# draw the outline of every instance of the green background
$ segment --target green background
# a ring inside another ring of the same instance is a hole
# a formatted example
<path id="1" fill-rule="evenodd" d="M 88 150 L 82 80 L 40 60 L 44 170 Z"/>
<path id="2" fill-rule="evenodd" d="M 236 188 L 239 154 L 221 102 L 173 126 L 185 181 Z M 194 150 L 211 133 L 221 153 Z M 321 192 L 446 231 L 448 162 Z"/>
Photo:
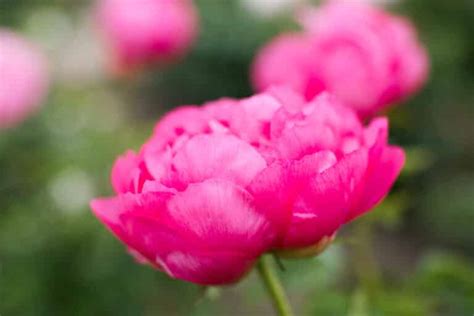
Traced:
<path id="1" fill-rule="evenodd" d="M 104 73 L 88 1 L 58 0 L 0 0 L 0 25 L 12 28 L 39 43 L 50 57 L 54 82 L 43 110 L 17 128 L 0 132 L 0 315 L 266 315 L 273 311 L 254 272 L 237 285 L 220 289 L 206 289 L 169 278 L 135 262 L 92 215 L 87 204 L 91 197 L 111 194 L 109 172 L 114 158 L 128 148 L 137 148 L 148 136 L 155 121 L 166 111 L 180 104 L 196 104 L 223 96 L 244 97 L 252 93 L 248 80 L 248 71 L 253 55 L 263 43 L 280 32 L 296 28 L 289 13 L 267 18 L 252 14 L 237 1 L 219 0 L 197 0 L 201 18 L 201 33 L 196 45 L 183 61 L 161 70 L 156 69 L 129 80 L 113 80 Z M 410 17 L 416 25 L 431 57 L 431 77 L 425 88 L 404 104 L 391 110 L 391 142 L 405 146 L 408 154 L 407 166 L 390 196 L 376 211 L 345 228 L 333 246 L 320 257 L 301 261 L 283 261 L 286 268 L 281 274 L 298 315 L 474 315 L 474 175 L 473 171 L 474 149 L 473 116 L 474 92 L 474 0 L 406 0 L 389 8 Z"/>

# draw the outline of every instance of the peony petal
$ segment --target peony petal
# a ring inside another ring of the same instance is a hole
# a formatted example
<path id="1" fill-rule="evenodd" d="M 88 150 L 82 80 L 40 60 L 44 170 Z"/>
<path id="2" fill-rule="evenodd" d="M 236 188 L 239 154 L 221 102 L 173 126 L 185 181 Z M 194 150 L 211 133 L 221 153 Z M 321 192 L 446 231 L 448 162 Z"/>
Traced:
<path id="1" fill-rule="evenodd" d="M 271 135 L 276 147 L 284 159 L 299 159 L 305 155 L 310 154 L 319 150 L 330 150 L 347 153 L 356 150 L 360 145 L 358 140 L 360 132 L 362 133 L 362 125 L 355 113 L 355 112 L 339 103 L 334 97 L 326 93 L 322 93 L 317 97 L 301 109 L 300 113 L 291 113 L 284 108 L 277 111 L 272 120 L 271 127 Z"/>
<path id="2" fill-rule="evenodd" d="M 300 191 L 293 203 L 291 223 L 282 243 L 282 248 L 297 248 L 310 246 L 318 242 L 324 237 L 332 236 L 344 222 L 348 212 L 351 198 L 354 193 L 355 184 L 360 182 L 363 176 L 367 163 L 367 151 L 360 150 L 346 156 L 340 161 L 331 167 L 311 178 L 307 181 L 299 183 Z"/>
<path id="3" fill-rule="evenodd" d="M 237 99 L 227 98 L 222 98 L 217 100 L 208 102 L 203 105 L 201 109 L 207 113 L 212 120 L 212 121 L 216 121 L 228 129 L 230 127 L 230 123 L 234 116 L 239 116 L 244 115 L 243 109 L 238 105 L 239 101 Z"/>
<path id="4" fill-rule="evenodd" d="M 313 192 L 309 193 L 305 193 L 308 189 L 309 184 L 316 178 L 319 173 L 332 169 L 336 159 L 334 153 L 327 151 L 321 152 L 307 156 L 300 160 L 291 162 L 277 162 L 262 171 L 249 186 L 249 190 L 254 197 L 258 209 L 261 209 L 272 222 L 275 227 L 284 235 L 289 228 L 290 221 L 293 216 L 296 209 L 300 209 L 306 195 L 310 196 Z M 314 217 L 310 213 L 307 218 Z M 310 204 L 309 208 L 314 207 Z M 310 208 L 307 212 L 311 212 Z"/>
<path id="5" fill-rule="evenodd" d="M 186 276 L 186 271 L 184 267 L 180 267 L 175 268 L 169 264 L 167 259 L 168 255 L 180 251 L 191 251 L 197 247 L 193 240 L 188 239 L 185 232 L 179 232 L 172 227 L 164 225 L 165 221 L 159 219 L 166 216 L 166 201 L 171 195 L 154 193 L 138 195 L 128 194 L 112 198 L 94 200 L 91 204 L 92 209 L 97 216 L 127 247 L 129 252 L 142 263 L 148 263 L 155 267 L 166 272 L 173 277 Z M 207 280 L 200 280 L 202 284 Z M 199 281 L 197 278 L 192 281 Z M 191 270 L 188 274 L 193 274 Z"/>
<path id="6" fill-rule="evenodd" d="M 143 186 L 142 192 L 144 193 L 153 192 L 164 192 L 177 193 L 177 191 L 176 189 L 165 186 L 165 185 L 158 181 L 146 181 Z"/>
<path id="7" fill-rule="evenodd" d="M 356 135 L 362 132 L 362 125 L 355 112 L 345 105 L 337 98 L 334 95 L 324 92 L 316 96 L 310 104 L 303 110 L 306 116 L 306 120 L 312 124 L 318 124 L 330 127 L 337 134 L 341 136 Z"/>
<path id="8" fill-rule="evenodd" d="M 246 99 L 241 100 L 238 105 L 242 110 L 240 115 L 233 115 L 231 122 L 231 126 L 232 132 L 247 142 L 260 147 L 267 143 L 270 138 L 270 122 L 275 112 L 281 107 L 281 103 L 271 95 L 262 93 Z"/>
<path id="9" fill-rule="evenodd" d="M 278 99 L 269 94 L 257 94 L 257 95 L 244 99 L 240 102 L 240 106 L 245 110 L 246 114 L 250 116 L 259 121 L 270 121 L 277 109 L 281 107 L 281 104 Z"/>
<path id="10" fill-rule="evenodd" d="M 116 193 L 123 193 L 131 191 L 131 185 L 132 175 L 134 171 L 138 168 L 139 163 L 139 159 L 137 154 L 130 150 L 123 155 L 118 157 L 115 162 L 112 169 L 111 175 L 111 179 L 112 185 Z"/>
<path id="11" fill-rule="evenodd" d="M 385 197 L 400 173 L 405 161 L 405 156 L 404 152 L 401 148 L 394 146 L 385 146 L 376 161 L 372 156 L 369 161 L 369 167 L 363 183 L 363 188 L 357 199 L 357 202 L 353 205 L 346 221 L 350 221 L 355 218 L 363 214 L 371 209 Z"/>
<path id="12" fill-rule="evenodd" d="M 258 256 L 267 249 L 273 241 L 274 235 L 267 220 L 253 208 L 251 196 L 244 190 L 231 183 L 220 180 L 209 180 L 202 183 L 190 185 L 186 191 L 177 193 L 168 202 L 166 207 L 153 203 L 155 194 L 147 194 L 141 196 L 133 212 L 124 213 L 120 216 L 121 226 L 128 235 L 126 239 L 130 247 L 137 251 L 148 260 L 173 277 L 201 284 L 223 284 L 236 281 L 248 271 Z"/>
<path id="13" fill-rule="evenodd" d="M 291 128 L 288 128 L 284 130 L 280 138 L 275 142 L 275 146 L 279 153 L 282 159 L 299 159 L 306 155 L 325 149 L 336 149 L 337 143 L 337 136 L 330 127 L 322 125 L 314 125 L 306 122 Z"/>
<path id="14" fill-rule="evenodd" d="M 254 176 L 266 166 L 266 162 L 258 152 L 250 145 L 234 136 L 219 134 L 213 134 L 211 135 L 200 135 L 190 139 L 176 155 L 173 160 L 173 165 L 176 170 L 178 181 L 183 185 L 190 183 L 200 182 L 212 178 L 227 179 L 245 187 L 252 180 Z"/>
<path id="15" fill-rule="evenodd" d="M 154 179 L 161 179 L 166 176 L 168 170 L 171 164 L 173 153 L 172 149 L 169 147 L 162 149 L 156 147 L 148 141 L 142 148 L 142 153 L 145 165 Z"/>
<path id="16" fill-rule="evenodd" d="M 386 145 L 388 138 L 388 131 L 389 127 L 388 119 L 384 117 L 380 117 L 372 120 L 367 128 L 364 129 L 363 136 L 364 142 L 367 147 L 373 147 L 377 141 L 382 145 Z"/>
<path id="17" fill-rule="evenodd" d="M 150 147 L 153 143 L 153 147 L 162 150 L 167 146 L 171 146 L 177 138 L 184 134 L 191 136 L 209 130 L 209 126 L 208 124 L 210 117 L 198 107 L 194 106 L 182 106 L 165 115 L 155 126 L 153 135 L 148 142 Z"/>
<path id="18" fill-rule="evenodd" d="M 157 193 L 142 195 L 137 195 L 128 193 L 110 198 L 104 198 L 96 199 L 91 202 L 91 207 L 94 213 L 109 230 L 119 239 L 130 248 L 138 252 L 143 256 L 147 258 L 150 262 L 154 262 L 154 253 L 143 244 L 142 239 L 141 232 L 133 229 L 133 226 L 126 222 L 131 216 L 147 218 L 151 221 L 157 224 L 156 220 L 166 207 L 166 201 L 172 195 L 168 193 Z"/>
<path id="19" fill-rule="evenodd" d="M 165 271 L 173 277 L 204 285 L 219 285 L 233 283 L 237 281 L 245 275 L 251 268 L 257 257 L 251 257 L 238 253 L 222 251 L 203 252 L 203 251 L 188 250 L 186 251 L 175 251 L 171 252 L 162 258 L 159 258 L 157 264 L 163 267 Z"/>
<path id="20" fill-rule="evenodd" d="M 292 113 L 299 112 L 306 104 L 305 100 L 301 94 L 295 91 L 288 86 L 271 86 L 266 92 L 270 94 L 280 102 L 281 106 L 283 106 L 288 112 Z"/>
<path id="21" fill-rule="evenodd" d="M 273 237 L 270 228 L 268 219 L 254 208 L 253 198 L 248 192 L 232 183 L 224 180 L 208 180 L 201 183 L 189 185 L 185 191 L 177 193 L 175 197 L 169 202 L 169 212 L 167 220 L 171 222 L 171 226 L 179 227 L 179 231 L 186 231 L 190 238 L 201 242 L 201 248 L 230 249 L 244 251 L 253 255 L 257 254 L 266 248 Z"/>
<path id="22" fill-rule="evenodd" d="M 364 142 L 369 154 L 367 169 L 364 177 L 361 182 L 357 184 L 356 193 L 351 204 L 351 209 L 348 217 L 348 221 L 364 213 L 374 206 L 382 197 L 380 194 L 375 194 L 371 197 L 372 193 L 368 187 L 372 181 L 378 177 L 382 177 L 386 170 L 378 170 L 382 167 L 380 165 L 383 159 L 384 153 L 387 147 L 388 129 L 388 120 L 385 118 L 377 118 L 372 120 L 369 126 L 364 130 L 363 137 Z M 380 187 L 373 192 L 376 193 L 379 189 L 388 191 L 390 186 L 384 185 L 382 180 Z"/>

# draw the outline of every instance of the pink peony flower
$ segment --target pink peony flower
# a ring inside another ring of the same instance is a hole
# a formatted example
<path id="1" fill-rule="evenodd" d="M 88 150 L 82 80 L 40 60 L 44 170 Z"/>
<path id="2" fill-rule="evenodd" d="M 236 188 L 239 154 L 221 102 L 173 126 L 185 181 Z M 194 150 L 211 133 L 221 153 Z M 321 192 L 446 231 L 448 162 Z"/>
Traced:
<path id="1" fill-rule="evenodd" d="M 127 245 L 135 256 L 174 277 L 201 284 L 223 284 L 236 281 L 245 274 L 260 255 L 267 251 L 276 250 L 288 255 L 313 253 L 334 236 L 340 226 L 369 210 L 386 195 L 399 173 L 404 161 L 403 150 L 387 144 L 388 127 L 386 119 L 380 117 L 364 127 L 351 109 L 341 105 L 331 96 L 324 94 L 307 103 L 298 95 L 284 89 L 276 89 L 243 100 L 223 99 L 208 103 L 201 107 L 187 106 L 176 109 L 164 117 L 156 126 L 153 134 L 136 155 L 131 150 L 117 160 L 112 171 L 112 184 L 118 196 L 92 201 L 92 209 L 101 221 L 120 239 Z"/>
<path id="2" fill-rule="evenodd" d="M 48 76 L 46 62 L 44 57 L 37 48 L 32 45 L 22 38 L 12 32 L 5 29 L 0 29 L 0 129 L 12 127 L 18 124 L 31 114 L 36 111 L 41 104 L 47 92 L 48 82 Z"/>
<path id="3" fill-rule="evenodd" d="M 132 70 L 151 63 L 165 63 L 181 56 L 188 50 L 197 35 L 198 27 L 198 16 L 195 8 L 191 0 L 99 0 L 97 9 L 98 24 L 101 30 L 114 58 L 112 65 L 116 71 L 123 72 Z"/>
<path id="4" fill-rule="evenodd" d="M 429 67 L 427 54 L 417 39 L 414 27 L 405 19 L 395 16 L 362 2 L 354 1 L 330 1 L 318 9 L 308 9 L 300 17 L 300 21 L 304 28 L 304 32 L 284 34 L 276 38 L 264 47 L 256 57 L 252 71 L 252 78 L 255 88 L 261 91 L 272 85 L 279 84 L 286 84 L 302 94 L 309 100 L 322 91 L 327 90 L 335 95 L 346 104 L 352 107 L 363 117 L 372 115 L 382 109 L 414 93 L 426 81 Z"/>

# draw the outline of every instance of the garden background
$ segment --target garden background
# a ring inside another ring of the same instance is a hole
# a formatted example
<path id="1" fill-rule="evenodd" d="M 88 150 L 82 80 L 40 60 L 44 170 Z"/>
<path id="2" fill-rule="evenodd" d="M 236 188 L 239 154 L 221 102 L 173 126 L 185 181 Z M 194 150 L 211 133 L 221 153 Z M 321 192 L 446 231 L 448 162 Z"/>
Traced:
<path id="1" fill-rule="evenodd" d="M 204 289 L 192 284 L 173 280 L 134 261 L 91 213 L 88 203 L 92 197 L 110 195 L 109 173 L 113 159 L 127 148 L 137 148 L 150 134 L 154 123 L 165 111 L 182 104 L 197 104 L 223 96 L 244 97 L 252 94 L 247 70 L 257 49 L 277 33 L 296 28 L 289 12 L 276 12 L 263 5 L 265 0 L 246 1 L 196 0 L 201 18 L 200 36 L 191 52 L 180 62 L 162 69 L 154 69 L 134 78 L 112 79 L 104 69 L 104 60 L 90 12 L 92 2 L 76 0 L 0 0 L 0 26 L 14 29 L 40 44 L 50 58 L 54 81 L 43 110 L 20 126 L 0 133 L 0 315 L 263 315 L 273 312 L 263 289 L 253 272 L 238 286 Z M 392 193 L 377 210 L 346 227 L 335 243 L 321 256 L 310 260 L 283 261 L 286 271 L 280 271 L 298 315 L 438 315 L 469 316 L 474 314 L 474 116 L 474 0 L 406 0 L 390 4 L 389 9 L 412 19 L 429 51 L 431 62 L 430 80 L 422 91 L 403 105 L 391 109 L 391 142 L 406 147 L 408 156 L 407 164 Z"/>

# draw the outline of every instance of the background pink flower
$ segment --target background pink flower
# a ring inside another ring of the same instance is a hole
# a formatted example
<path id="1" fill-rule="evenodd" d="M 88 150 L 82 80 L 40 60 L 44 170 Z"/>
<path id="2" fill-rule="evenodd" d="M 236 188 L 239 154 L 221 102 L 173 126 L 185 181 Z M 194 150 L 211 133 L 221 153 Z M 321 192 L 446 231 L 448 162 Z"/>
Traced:
<path id="1" fill-rule="evenodd" d="M 352 107 L 362 116 L 372 115 L 381 109 L 414 93 L 426 81 L 428 70 L 428 60 L 425 50 L 417 40 L 414 28 L 406 19 L 392 15 L 362 2 L 346 1 L 330 1 L 319 8 L 308 8 L 300 15 L 300 21 L 304 28 L 304 32 L 279 36 L 265 46 L 257 56 L 252 69 L 252 78 L 255 88 L 260 91 L 274 84 L 286 84 L 304 95 L 309 100 L 322 91 L 327 90 L 339 97 L 343 102 Z"/>
<path id="2" fill-rule="evenodd" d="M 191 0 L 99 0 L 97 9 L 98 24 L 113 57 L 113 67 L 119 71 L 131 70 L 146 64 L 168 62 L 183 55 L 189 48 L 197 35 L 198 27 L 198 18 L 196 10 Z"/>
<path id="3" fill-rule="evenodd" d="M 46 60 L 37 48 L 19 36 L 5 29 L 0 29 L 0 128 L 7 128 L 18 124 L 38 109 L 45 97 L 47 90 L 49 80 L 47 70 Z"/>

